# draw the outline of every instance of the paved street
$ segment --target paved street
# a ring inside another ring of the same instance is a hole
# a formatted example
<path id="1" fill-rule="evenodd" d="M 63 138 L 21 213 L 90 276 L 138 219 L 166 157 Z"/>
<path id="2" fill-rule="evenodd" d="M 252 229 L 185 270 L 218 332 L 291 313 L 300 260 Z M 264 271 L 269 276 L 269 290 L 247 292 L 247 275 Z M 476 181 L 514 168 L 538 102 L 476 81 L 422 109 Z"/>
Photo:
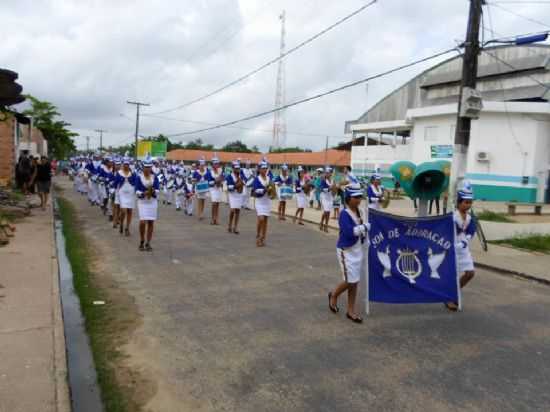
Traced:
<path id="1" fill-rule="evenodd" d="M 408 306 L 373 304 L 371 317 L 360 326 L 328 311 L 326 293 L 341 279 L 335 256 L 335 234 L 322 234 L 313 226 L 301 227 L 271 219 L 266 248 L 255 248 L 255 213 L 244 212 L 240 235 L 228 234 L 225 227 L 227 207 L 222 207 L 222 225 L 217 227 L 162 206 L 153 243 L 153 254 L 138 251 L 137 224 L 130 239 L 120 237 L 96 208 L 88 206 L 86 199 L 73 193 L 66 180 L 61 182 L 66 188 L 64 195 L 78 207 L 87 232 L 98 249 L 100 275 L 112 278 L 133 296 L 143 322 L 125 349 L 129 356 L 128 364 L 147 373 L 156 383 L 156 394 L 147 405 L 151 411 L 456 411 L 550 411 L 550 287 L 481 271 L 464 294 L 465 312 L 457 314 L 448 313 L 441 305 L 420 305 Z"/>

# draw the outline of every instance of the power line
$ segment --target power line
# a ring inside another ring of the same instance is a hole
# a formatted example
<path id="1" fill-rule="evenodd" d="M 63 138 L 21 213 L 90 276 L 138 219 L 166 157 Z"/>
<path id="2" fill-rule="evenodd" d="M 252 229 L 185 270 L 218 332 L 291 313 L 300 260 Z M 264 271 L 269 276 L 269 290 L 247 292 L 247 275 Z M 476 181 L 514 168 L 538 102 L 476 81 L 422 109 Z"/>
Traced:
<path id="1" fill-rule="evenodd" d="M 524 1 L 514 0 L 511 0 L 507 1 L 496 1 L 489 3 L 493 5 L 502 4 L 550 4 L 550 0 L 528 0 Z"/>
<path id="2" fill-rule="evenodd" d="M 277 108 L 244 117 L 240 119 L 231 121 L 206 128 L 169 135 L 166 137 L 173 137 L 194 134 L 221 128 L 229 126 L 246 121 L 251 120 L 271 114 L 277 111 L 282 110 L 324 97 L 355 86 L 402 70 L 436 58 L 457 50 L 456 48 L 452 48 L 438 53 L 386 71 L 339 87 L 307 98 L 301 99 Z"/>
<path id="3" fill-rule="evenodd" d="M 533 23 L 540 25 L 546 28 L 550 28 L 550 25 L 544 22 L 525 16 L 507 8 L 494 3 L 488 3 L 491 5 L 509 13 L 516 16 L 517 17 L 522 18 Z"/>
<path id="4" fill-rule="evenodd" d="M 175 111 L 189 106 L 206 99 L 223 91 L 251 77 L 262 70 L 268 67 L 315 40 L 351 18 L 365 10 L 376 3 L 379 0 L 372 0 L 353 12 L 342 18 L 326 28 L 275 58 L 257 68 L 217 89 L 202 96 L 170 109 L 152 113 L 150 114 L 163 114 Z"/>

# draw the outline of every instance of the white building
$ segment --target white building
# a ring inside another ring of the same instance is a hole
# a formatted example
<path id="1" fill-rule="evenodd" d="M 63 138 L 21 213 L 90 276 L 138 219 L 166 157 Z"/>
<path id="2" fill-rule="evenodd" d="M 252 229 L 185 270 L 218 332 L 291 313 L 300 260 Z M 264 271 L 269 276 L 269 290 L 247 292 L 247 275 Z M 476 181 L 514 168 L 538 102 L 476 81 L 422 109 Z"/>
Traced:
<path id="1" fill-rule="evenodd" d="M 506 46 L 489 49 L 479 55 L 478 84 L 477 89 L 483 94 L 483 108 L 479 120 L 473 120 L 466 178 L 472 181 L 476 198 L 486 200 L 536 202 L 549 201 L 550 139 L 550 105 L 547 101 L 550 95 L 550 46 Z M 377 103 L 357 120 L 346 122 L 346 130 L 354 139 L 351 159 L 352 167 L 357 175 L 367 175 L 378 169 L 389 178 L 388 167 L 397 160 L 408 160 L 417 164 L 432 160 L 451 159 L 454 139 L 462 58 L 454 57 L 424 72 Z M 373 136 L 378 144 L 372 146 Z"/>

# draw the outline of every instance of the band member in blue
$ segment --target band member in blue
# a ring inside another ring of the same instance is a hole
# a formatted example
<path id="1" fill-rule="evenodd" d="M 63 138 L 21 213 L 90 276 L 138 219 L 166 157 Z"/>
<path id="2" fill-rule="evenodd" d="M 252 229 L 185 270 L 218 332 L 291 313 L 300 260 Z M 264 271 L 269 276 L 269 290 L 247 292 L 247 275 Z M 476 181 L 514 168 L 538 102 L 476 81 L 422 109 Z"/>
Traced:
<path id="1" fill-rule="evenodd" d="M 274 184 L 268 174 L 268 164 L 266 160 L 262 160 L 259 165 L 259 172 L 253 181 L 252 194 L 255 198 L 255 206 L 257 213 L 257 229 L 256 244 L 259 248 L 265 246 L 265 242 L 269 217 L 272 209 L 272 197 L 276 196 Z"/>
<path id="2" fill-rule="evenodd" d="M 286 220 L 286 202 L 292 197 L 291 190 L 289 193 L 289 189 L 292 189 L 293 181 L 292 177 L 289 174 L 288 166 L 284 163 L 281 168 L 281 174 L 274 179 L 274 182 L 277 187 L 278 196 L 279 200 L 278 209 L 278 219 L 283 221 Z"/>
<path id="3" fill-rule="evenodd" d="M 232 173 L 227 175 L 226 180 L 230 208 L 228 232 L 231 233 L 239 234 L 238 227 L 240 212 L 242 206 L 243 198 L 244 183 L 240 168 L 240 162 L 236 159 L 232 164 Z"/>
<path id="4" fill-rule="evenodd" d="M 332 179 L 332 168 L 327 166 L 325 170 L 324 176 L 322 176 L 320 184 L 320 199 L 322 210 L 321 220 L 320 225 L 320 230 L 323 231 L 328 232 L 328 225 L 330 217 L 330 214 L 333 208 L 333 194 L 332 194 L 334 183 Z"/>
<path id="5" fill-rule="evenodd" d="M 381 178 L 380 174 L 376 173 L 371 177 L 371 182 L 368 186 L 367 192 L 368 200 L 368 208 L 379 209 L 381 208 L 380 201 L 382 200 L 384 193 L 384 189 L 381 185 Z"/>
<path id="6" fill-rule="evenodd" d="M 212 168 L 208 170 L 207 175 L 207 179 L 210 187 L 211 209 L 211 225 L 219 225 L 219 205 L 222 200 L 223 190 L 223 183 L 225 179 L 223 172 L 220 166 L 220 162 L 216 155 L 212 159 Z"/>
<path id="7" fill-rule="evenodd" d="M 113 228 L 117 228 L 119 223 L 120 209 L 120 201 L 118 191 L 116 187 L 116 182 L 117 178 L 116 178 L 118 174 L 121 169 L 122 161 L 117 157 L 114 162 L 113 173 L 113 177 L 110 184 L 110 189 L 112 205 L 113 219 Z"/>
<path id="8" fill-rule="evenodd" d="M 296 195 L 296 199 L 297 209 L 292 223 L 296 223 L 296 219 L 298 219 L 298 225 L 304 225 L 303 221 L 303 217 L 304 209 L 307 207 L 308 199 L 306 191 L 307 191 L 310 184 L 305 177 L 306 174 L 304 169 L 300 165 L 298 168 L 298 176 L 294 183 L 294 188 Z"/>
<path id="9" fill-rule="evenodd" d="M 154 229 L 154 223 L 158 216 L 158 203 L 157 198 L 160 190 L 158 178 L 152 172 L 152 162 L 148 157 L 143 164 L 143 172 L 136 178 L 136 194 L 138 198 L 138 209 L 140 221 L 139 227 L 140 233 L 140 241 L 139 250 L 152 251 L 151 242 Z"/>
<path id="10" fill-rule="evenodd" d="M 364 266 L 367 253 L 367 248 L 368 244 L 367 233 L 370 228 L 369 224 L 363 221 L 359 208 L 363 194 L 361 186 L 357 184 L 347 185 L 345 192 L 345 200 L 346 206 L 340 215 L 339 220 L 339 236 L 337 244 L 337 258 L 342 271 L 343 281 L 332 291 L 328 295 L 328 301 L 329 309 L 334 313 L 339 312 L 338 304 L 338 298 L 344 291 L 348 290 L 347 318 L 356 323 L 361 323 L 362 319 L 356 312 L 355 305 L 357 293 L 357 287 L 360 279 L 361 271 L 366 269 Z"/>
<path id="11" fill-rule="evenodd" d="M 126 236 L 130 236 L 129 230 L 132 219 L 133 210 L 135 205 L 135 195 L 136 175 L 130 170 L 130 159 L 126 156 L 123 161 L 122 169 L 115 175 L 115 190 L 118 195 L 119 205 L 119 221 L 120 225 L 119 229 L 121 235 L 123 232 Z M 123 227 L 126 220 L 126 228 Z"/>
<path id="12" fill-rule="evenodd" d="M 200 158 L 199 161 L 199 167 L 194 171 L 192 175 L 195 186 L 196 197 L 197 201 L 198 213 L 198 219 L 203 221 L 203 216 L 205 204 L 205 200 L 209 191 L 209 187 L 207 179 L 207 173 L 206 162 L 204 158 Z"/>
<path id="13" fill-rule="evenodd" d="M 476 234 L 477 223 L 470 212 L 473 202 L 473 193 L 471 185 L 468 181 L 464 181 L 462 189 L 457 192 L 457 205 L 453 215 L 454 222 L 456 227 L 456 236 L 455 243 L 457 266 L 460 277 L 460 287 L 462 288 L 472 280 L 475 274 L 474 268 L 474 264 L 470 249 L 470 242 Z M 458 302 L 449 302 L 444 305 L 451 311 L 458 311 Z"/>

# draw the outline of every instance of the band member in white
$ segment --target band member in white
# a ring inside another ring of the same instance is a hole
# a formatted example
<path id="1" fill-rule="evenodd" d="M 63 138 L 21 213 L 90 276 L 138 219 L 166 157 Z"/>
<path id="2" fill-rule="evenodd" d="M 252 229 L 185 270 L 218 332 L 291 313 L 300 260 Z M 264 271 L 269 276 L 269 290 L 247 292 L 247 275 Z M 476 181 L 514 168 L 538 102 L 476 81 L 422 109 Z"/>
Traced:
<path id="1" fill-rule="evenodd" d="M 130 159 L 126 156 L 123 161 L 123 165 L 121 170 L 119 170 L 115 177 L 115 189 L 118 195 L 119 205 L 120 209 L 119 214 L 120 234 L 125 233 L 126 236 L 130 236 L 129 228 L 132 220 L 133 209 L 135 204 L 135 194 L 136 176 L 130 169 Z M 124 229 L 124 223 L 126 219 L 126 226 Z"/>
<path id="2" fill-rule="evenodd" d="M 140 233 L 140 241 L 139 250 L 144 251 L 152 251 L 151 242 L 154 229 L 154 223 L 158 216 L 158 203 L 157 199 L 159 192 L 159 183 L 158 179 L 152 172 L 152 163 L 150 159 L 146 159 L 143 164 L 143 172 L 136 178 L 136 194 L 138 198 L 138 209 L 140 221 L 139 227 Z"/>
<path id="3" fill-rule="evenodd" d="M 381 178 L 380 174 L 376 173 L 371 177 L 371 182 L 368 186 L 367 192 L 368 200 L 368 207 L 374 209 L 381 209 L 380 201 L 382 200 L 384 193 L 384 188 L 381 184 Z"/>
<path id="4" fill-rule="evenodd" d="M 274 179 L 277 189 L 279 201 L 278 210 L 278 219 L 283 221 L 286 220 L 286 206 L 287 200 L 291 199 L 292 195 L 292 192 L 288 193 L 288 189 L 292 188 L 293 182 L 292 177 L 289 175 L 288 166 L 284 163 L 281 168 L 281 174 Z"/>
<path id="5" fill-rule="evenodd" d="M 183 170 L 179 170 L 176 175 L 173 188 L 174 193 L 176 210 L 180 211 L 184 202 L 185 196 L 185 190 L 184 185 L 186 184 L 185 179 L 183 176 Z"/>
<path id="6" fill-rule="evenodd" d="M 304 210 L 307 206 L 308 202 L 308 198 L 305 192 L 308 184 L 308 180 L 305 177 L 306 174 L 303 168 L 300 165 L 298 168 L 298 178 L 296 179 L 294 187 L 295 187 L 297 209 L 292 223 L 296 223 L 296 219 L 298 219 L 298 225 L 304 225 L 303 220 L 303 216 Z"/>
<path id="7" fill-rule="evenodd" d="M 468 181 L 464 181 L 462 189 L 457 192 L 457 205 L 453 215 L 454 222 L 456 227 L 456 233 L 455 246 L 458 272 L 460 276 L 460 287 L 462 288 L 472 280 L 475 274 L 474 263 L 470 249 L 470 242 L 476 234 L 477 224 L 470 212 L 473 202 L 473 193 L 471 185 Z M 458 302 L 448 302 L 444 305 L 451 311 L 458 311 Z"/>
<path id="8" fill-rule="evenodd" d="M 222 201 L 223 191 L 223 183 L 225 179 L 222 168 L 221 170 L 219 159 L 215 156 L 212 159 L 212 168 L 207 171 L 207 179 L 210 187 L 211 209 L 211 225 L 219 225 L 219 205 Z"/>
<path id="9" fill-rule="evenodd" d="M 328 232 L 328 225 L 330 217 L 331 212 L 333 207 L 333 200 L 332 189 L 333 185 L 332 174 L 332 168 L 327 166 L 325 169 L 324 175 L 321 179 L 320 188 L 320 199 L 322 210 L 321 220 L 320 225 L 320 230 L 323 231 Z"/>
<path id="10" fill-rule="evenodd" d="M 275 187 L 268 174 L 268 165 L 266 160 L 262 160 L 259 166 L 259 174 L 255 178 L 253 183 L 252 194 L 255 198 L 255 206 L 257 214 L 257 229 L 256 244 L 259 248 L 265 246 L 265 242 L 269 217 L 272 209 L 272 197 L 276 196 Z"/>
<path id="11" fill-rule="evenodd" d="M 253 182 L 255 177 L 253 171 L 250 166 L 251 166 L 250 160 L 246 160 L 246 167 L 241 168 L 241 172 L 245 185 L 242 196 L 243 196 L 242 203 L 242 207 L 246 209 L 250 209 L 250 194 L 252 187 Z"/>
<path id="12" fill-rule="evenodd" d="M 363 194 L 362 187 L 358 184 L 351 184 L 345 188 L 345 197 L 346 207 L 339 216 L 339 236 L 337 244 L 337 258 L 342 271 L 343 281 L 332 291 L 328 295 L 328 301 L 329 309 L 334 313 L 339 313 L 338 302 L 338 298 L 344 291 L 348 290 L 347 318 L 356 323 L 361 323 L 362 319 L 356 312 L 355 305 L 357 293 L 357 288 L 361 275 L 361 271 L 365 271 L 365 266 L 368 242 L 367 233 L 370 228 L 369 224 L 364 222 L 359 207 Z"/>
<path id="13" fill-rule="evenodd" d="M 203 221 L 203 216 L 205 204 L 205 200 L 207 197 L 209 191 L 207 177 L 207 173 L 206 162 L 204 158 L 200 158 L 199 161 L 199 167 L 193 173 L 193 180 L 195 185 L 195 189 L 198 209 L 198 219 Z M 202 187 L 205 186 L 205 188 Z"/>
<path id="14" fill-rule="evenodd" d="M 243 197 L 244 184 L 241 173 L 239 160 L 235 160 L 232 164 L 232 173 L 227 175 L 226 180 L 230 208 L 228 232 L 231 233 L 239 234 L 238 226 Z"/>
<path id="15" fill-rule="evenodd" d="M 193 215 L 194 203 L 195 193 L 194 189 L 193 180 L 191 176 L 186 177 L 186 182 L 184 186 L 185 193 L 185 197 L 184 206 L 186 215 L 191 216 Z"/>

